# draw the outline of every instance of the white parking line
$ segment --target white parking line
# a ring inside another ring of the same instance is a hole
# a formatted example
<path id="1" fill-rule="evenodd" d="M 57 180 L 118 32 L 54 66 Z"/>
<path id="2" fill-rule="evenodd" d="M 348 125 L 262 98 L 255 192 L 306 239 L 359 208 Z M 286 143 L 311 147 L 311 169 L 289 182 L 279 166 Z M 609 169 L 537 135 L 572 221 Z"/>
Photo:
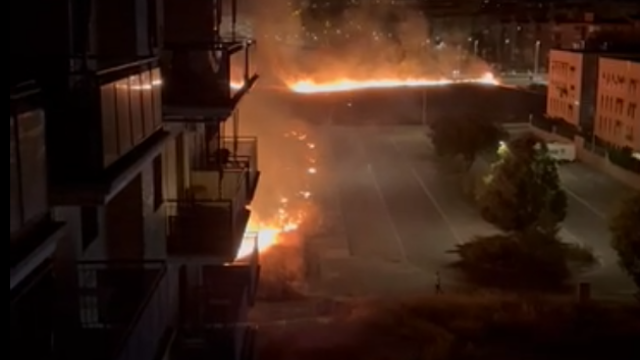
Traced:
<path id="1" fill-rule="evenodd" d="M 391 213 L 384 198 L 380 185 L 373 170 L 372 166 L 369 162 L 366 166 L 367 172 L 371 178 L 375 187 L 377 195 L 380 200 L 385 212 L 387 221 L 392 230 L 401 259 L 404 263 L 409 263 L 406 250 L 404 246 L 398 229 L 396 225 L 393 221 Z M 367 150 L 361 137 L 355 136 L 356 140 L 359 146 L 361 154 L 366 158 Z"/>
<path id="2" fill-rule="evenodd" d="M 399 232 L 395 223 L 393 222 L 390 210 L 389 209 L 384 198 L 382 191 L 372 167 L 371 164 L 367 164 L 367 171 L 370 176 L 372 180 L 378 196 L 382 204 L 385 211 L 388 222 L 393 232 L 399 252 L 403 262 L 408 262 L 406 251 L 401 239 Z"/>
<path id="3" fill-rule="evenodd" d="M 418 183 L 422 189 L 424 193 L 430 200 L 440 215 L 452 234 L 458 244 L 463 244 L 462 237 L 458 233 L 453 225 L 453 223 L 448 217 L 440 205 L 426 185 L 415 169 L 413 165 L 409 164 L 404 157 L 397 144 L 393 138 L 391 138 L 390 141 L 398 154 L 402 159 L 403 164 L 411 171 L 412 175 Z"/>
<path id="4" fill-rule="evenodd" d="M 591 205 L 585 200 L 577 194 L 569 189 L 566 185 L 561 186 L 565 191 L 568 194 L 584 206 L 589 210 L 602 219 L 607 219 L 607 215 L 597 209 Z"/>
<path id="5" fill-rule="evenodd" d="M 336 177 L 341 176 L 340 172 L 332 175 L 334 182 L 333 180 L 334 199 L 340 221 L 341 230 L 338 232 L 345 237 L 346 246 L 350 256 L 356 256 L 354 247 L 351 240 L 349 239 L 346 216 L 343 205 L 342 188 L 342 181 L 340 178 L 336 179 Z M 326 125 L 323 129 L 323 144 L 330 147 L 330 161 L 333 162 L 335 161 L 334 157 L 336 157 L 335 150 L 332 145 L 333 144 L 332 135 L 332 125 Z"/>

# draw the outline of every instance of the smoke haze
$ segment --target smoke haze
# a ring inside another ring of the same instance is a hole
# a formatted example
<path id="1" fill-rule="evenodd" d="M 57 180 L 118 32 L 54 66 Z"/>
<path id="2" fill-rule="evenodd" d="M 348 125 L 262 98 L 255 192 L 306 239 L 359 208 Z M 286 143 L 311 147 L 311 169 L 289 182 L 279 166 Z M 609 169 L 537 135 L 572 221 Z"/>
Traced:
<path id="1" fill-rule="evenodd" d="M 329 20 L 311 17 L 292 7 L 287 0 L 274 0 L 267 3 L 255 3 L 256 7 L 249 15 L 260 47 L 261 73 L 269 80 L 279 80 L 285 83 L 302 80 L 325 82 L 343 78 L 361 80 L 397 78 L 401 79 L 450 78 L 457 71 L 462 76 L 477 77 L 489 70 L 485 63 L 467 53 L 456 45 L 443 43 L 435 44 L 429 41 L 428 26 L 424 15 L 415 9 L 377 2 L 373 4 L 367 2 L 347 8 L 341 16 L 333 17 Z M 455 34 L 457 39 L 466 39 L 467 35 Z"/>

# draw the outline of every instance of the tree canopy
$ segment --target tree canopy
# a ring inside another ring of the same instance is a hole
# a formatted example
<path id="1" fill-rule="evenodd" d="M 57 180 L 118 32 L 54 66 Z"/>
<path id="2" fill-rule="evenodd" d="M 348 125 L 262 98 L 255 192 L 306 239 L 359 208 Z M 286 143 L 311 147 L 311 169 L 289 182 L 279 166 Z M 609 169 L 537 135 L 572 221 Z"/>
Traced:
<path id="1" fill-rule="evenodd" d="M 485 220 L 506 232 L 517 233 L 523 233 L 534 230 L 548 232 L 555 232 L 559 224 L 565 219 L 567 211 L 567 196 L 561 188 L 556 162 L 549 155 L 545 144 L 534 136 L 528 135 L 513 140 L 503 146 L 499 153 L 500 157 L 493 165 L 490 173 L 485 180 L 485 184 L 479 193 L 478 200 L 482 216 Z"/>
<path id="2" fill-rule="evenodd" d="M 622 202 L 620 208 L 611 221 L 610 227 L 612 234 L 612 246 L 618 254 L 620 266 L 631 276 L 640 290 L 640 192 L 638 192 Z"/>
<path id="3" fill-rule="evenodd" d="M 437 154 L 440 156 L 462 157 L 469 167 L 475 160 L 477 155 L 482 151 L 496 147 L 505 136 L 505 132 L 495 123 L 486 119 L 472 115 L 467 116 L 445 117 L 437 119 L 430 124 L 431 130 L 431 140 Z"/>

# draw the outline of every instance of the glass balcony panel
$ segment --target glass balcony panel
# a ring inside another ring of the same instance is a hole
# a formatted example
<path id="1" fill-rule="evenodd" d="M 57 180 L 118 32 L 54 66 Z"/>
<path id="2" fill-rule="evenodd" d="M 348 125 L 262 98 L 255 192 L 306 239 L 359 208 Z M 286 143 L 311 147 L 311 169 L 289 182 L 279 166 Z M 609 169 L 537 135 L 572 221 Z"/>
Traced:
<path id="1" fill-rule="evenodd" d="M 153 103 L 154 119 L 155 129 L 159 128 L 162 123 L 162 90 L 163 82 L 161 72 L 159 68 L 154 68 L 151 72 L 151 81 L 153 97 Z"/>
<path id="2" fill-rule="evenodd" d="M 104 165 L 105 167 L 110 165 L 120 157 L 118 137 L 119 139 L 118 118 L 116 108 L 116 84 L 110 83 L 101 86 L 101 106 L 102 120 Z"/>
<path id="3" fill-rule="evenodd" d="M 125 78 L 115 83 L 116 101 L 116 108 L 118 120 L 119 142 L 119 152 L 120 156 L 126 154 L 133 146 L 130 105 L 130 92 L 129 79 Z"/>
<path id="4" fill-rule="evenodd" d="M 140 74 L 130 76 L 129 79 L 130 110 L 132 133 L 132 140 L 134 145 L 139 143 L 145 138 L 144 129 L 144 120 L 142 110 L 142 93 L 147 92 L 151 90 L 148 84 L 142 84 Z"/>
<path id="5" fill-rule="evenodd" d="M 150 135 L 154 132 L 156 128 L 154 102 L 154 89 L 160 87 L 158 86 L 153 87 L 152 80 L 152 75 L 150 71 L 145 71 L 141 73 L 141 84 L 151 84 L 152 87 L 147 91 L 141 91 L 142 110 L 144 121 L 144 129 L 145 137 Z"/>
<path id="6" fill-rule="evenodd" d="M 18 144 L 20 160 L 20 175 L 22 192 L 23 214 L 23 221 L 26 222 L 43 214 L 48 210 L 47 177 L 47 171 L 45 137 L 45 118 L 43 110 L 35 110 L 18 115 Z"/>
<path id="7" fill-rule="evenodd" d="M 18 161 L 17 146 L 16 131 L 15 118 L 10 115 L 10 234 L 20 229 L 22 221 L 22 208 L 20 196 L 20 178 L 18 172 Z"/>

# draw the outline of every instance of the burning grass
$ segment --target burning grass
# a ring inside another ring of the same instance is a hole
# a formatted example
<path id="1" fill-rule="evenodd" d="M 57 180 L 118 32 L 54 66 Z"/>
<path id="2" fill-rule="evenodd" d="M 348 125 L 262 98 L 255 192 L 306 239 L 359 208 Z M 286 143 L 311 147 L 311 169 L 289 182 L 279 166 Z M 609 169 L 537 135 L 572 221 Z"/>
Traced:
<path id="1" fill-rule="evenodd" d="M 507 295 L 449 295 L 428 297 L 390 303 L 371 303 L 359 304 L 357 310 L 349 317 L 342 316 L 342 320 L 329 324 L 309 324 L 289 332 L 280 332 L 275 336 L 266 328 L 261 351 L 264 359 L 282 360 L 297 359 L 324 359 L 330 356 L 337 359 L 361 360 L 403 359 L 442 360 L 452 359 L 533 360 L 625 358 L 638 358 L 638 348 L 634 345 L 640 337 L 640 310 L 637 304 L 619 304 L 601 303 L 579 304 L 565 298 L 525 298 Z"/>

